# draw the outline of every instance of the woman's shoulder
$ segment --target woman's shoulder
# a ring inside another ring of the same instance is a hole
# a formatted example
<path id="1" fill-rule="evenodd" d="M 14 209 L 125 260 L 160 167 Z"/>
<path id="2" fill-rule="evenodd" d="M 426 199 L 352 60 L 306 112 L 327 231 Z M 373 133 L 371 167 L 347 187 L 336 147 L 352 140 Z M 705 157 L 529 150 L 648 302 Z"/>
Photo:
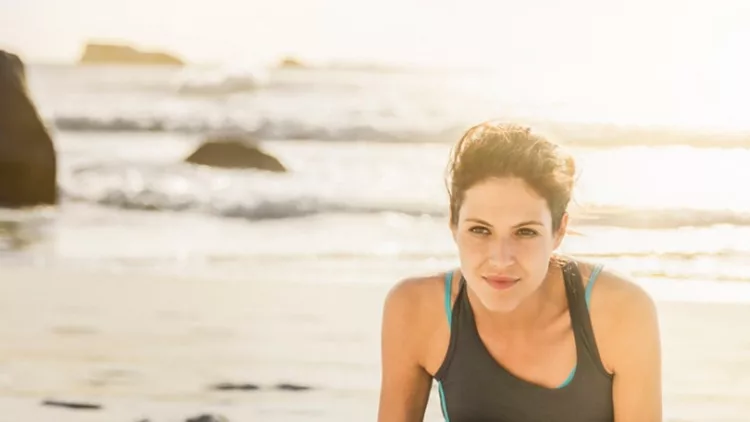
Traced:
<path id="1" fill-rule="evenodd" d="M 445 273 L 438 274 L 410 277 L 399 281 L 391 287 L 386 297 L 383 312 L 383 338 L 398 339 L 402 350 L 430 374 L 434 374 L 441 364 L 448 347 L 449 329 L 445 306 Z M 452 283 L 452 300 L 455 300 L 458 283 Z"/>
<path id="2" fill-rule="evenodd" d="M 590 313 L 594 332 L 603 363 L 609 372 L 613 372 L 617 366 L 617 362 L 623 359 L 623 353 L 635 344 L 643 345 L 653 343 L 654 338 L 658 338 L 658 316 L 655 302 L 648 292 L 631 277 L 614 269 L 604 266 L 596 278 L 591 281 L 590 276 L 596 265 L 592 263 L 578 261 L 580 271 L 585 283 L 595 282 L 591 287 L 590 306 Z"/>
<path id="3" fill-rule="evenodd" d="M 637 283 L 633 277 L 610 267 L 592 262 L 577 260 L 581 275 L 584 281 L 584 287 L 591 291 L 591 303 L 593 307 L 595 301 L 600 305 L 614 312 L 631 312 L 641 308 L 654 306 L 654 301 L 645 289 Z M 600 270 L 596 277 L 590 277 L 597 266 Z M 594 282 L 592 286 L 587 285 Z"/>
<path id="4" fill-rule="evenodd" d="M 412 316 L 429 316 L 437 311 L 442 310 L 444 296 L 445 292 L 445 277 L 446 273 L 433 274 L 409 277 L 398 281 L 390 288 L 386 296 L 385 303 L 386 310 L 390 309 L 399 311 L 404 313 L 408 313 Z"/>

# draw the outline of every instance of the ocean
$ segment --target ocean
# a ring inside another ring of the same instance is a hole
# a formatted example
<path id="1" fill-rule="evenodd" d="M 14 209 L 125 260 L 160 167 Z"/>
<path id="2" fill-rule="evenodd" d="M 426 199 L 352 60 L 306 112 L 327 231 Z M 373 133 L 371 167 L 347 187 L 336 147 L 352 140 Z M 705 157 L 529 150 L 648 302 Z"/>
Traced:
<path id="1" fill-rule="evenodd" d="M 490 118 L 539 122 L 573 152 L 581 172 L 572 207 L 574 233 L 566 238 L 562 251 L 626 271 L 659 297 L 696 300 L 750 300 L 750 196 L 743 193 L 742 182 L 750 179 L 750 135 L 718 130 L 708 132 L 681 121 L 675 129 L 645 126 L 661 122 L 654 106 L 644 105 L 642 114 L 621 113 L 603 98 L 566 98 L 565 91 L 548 92 L 544 86 L 512 81 L 488 71 L 344 68 L 233 70 L 208 67 L 168 68 L 31 64 L 28 69 L 29 89 L 55 140 L 60 162 L 59 182 L 63 200 L 58 209 L 0 213 L 0 259 L 3 264 L 194 274 L 252 279 L 245 269 L 249 263 L 261 263 L 292 278 L 304 278 L 307 269 L 316 268 L 314 283 L 337 279 L 338 274 L 360 274 L 350 282 L 395 282 L 392 274 L 410 274 L 445 269 L 458 263 L 448 229 L 444 173 L 451 145 L 466 127 Z M 249 133 L 291 170 L 285 174 L 204 168 L 182 162 L 208 134 L 231 131 Z"/>

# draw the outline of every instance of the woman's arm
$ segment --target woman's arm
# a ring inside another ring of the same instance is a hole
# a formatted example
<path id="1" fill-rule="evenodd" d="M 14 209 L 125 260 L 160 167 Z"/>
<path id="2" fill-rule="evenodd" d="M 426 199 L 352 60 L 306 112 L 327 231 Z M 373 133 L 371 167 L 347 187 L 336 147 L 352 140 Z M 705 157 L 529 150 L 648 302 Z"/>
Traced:
<path id="1" fill-rule="evenodd" d="M 621 279 L 614 282 L 616 286 L 612 293 L 618 296 L 612 298 L 611 316 L 613 323 L 608 337 L 611 343 L 608 347 L 610 364 L 613 371 L 613 395 L 615 422 L 662 422 L 662 377 L 660 332 L 655 304 L 645 291 L 633 283 Z"/>
<path id="2" fill-rule="evenodd" d="M 381 339 L 382 373 L 378 418 L 378 422 L 422 422 L 428 400 L 432 379 L 422 366 L 419 352 L 422 348 L 421 342 L 425 337 L 421 335 L 424 330 L 420 330 L 419 306 L 421 291 L 418 280 L 406 280 L 398 284 L 389 292 L 384 304 Z"/>

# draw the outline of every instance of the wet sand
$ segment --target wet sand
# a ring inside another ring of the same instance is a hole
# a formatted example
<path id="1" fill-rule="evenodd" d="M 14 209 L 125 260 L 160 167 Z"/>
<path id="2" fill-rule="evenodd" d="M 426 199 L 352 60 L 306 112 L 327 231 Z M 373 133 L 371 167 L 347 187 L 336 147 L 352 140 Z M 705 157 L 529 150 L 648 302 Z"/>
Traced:
<path id="1" fill-rule="evenodd" d="M 35 421 L 182 421 L 202 413 L 216 412 L 233 421 L 329 421 L 376 420 L 379 379 L 379 344 L 381 304 L 389 284 L 351 281 L 311 282 L 317 276 L 308 272 L 305 280 L 295 281 L 286 273 L 249 267 L 246 280 L 14 268 L 0 269 L 0 422 Z M 750 304 L 659 301 L 664 353 L 665 421 L 715 422 L 746 421 L 750 412 L 750 331 L 744 328 L 750 317 Z M 101 404 L 100 410 L 76 410 L 41 405 L 45 399 Z M 242 391 L 220 391 L 213 388 L 217 383 L 253 384 L 257 389 Z M 425 420 L 441 421 L 437 396 L 433 394 Z M 278 387 L 281 382 L 310 389 L 296 392 Z M 319 280 L 328 275 L 321 270 Z"/>

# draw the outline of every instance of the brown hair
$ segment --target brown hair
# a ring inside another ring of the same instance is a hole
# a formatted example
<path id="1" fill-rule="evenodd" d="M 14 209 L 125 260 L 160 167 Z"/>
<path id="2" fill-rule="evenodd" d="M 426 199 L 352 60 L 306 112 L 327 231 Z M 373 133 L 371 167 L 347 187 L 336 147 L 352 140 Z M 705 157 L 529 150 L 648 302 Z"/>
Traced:
<path id="1" fill-rule="evenodd" d="M 557 145 L 538 134 L 532 133 L 531 129 L 520 125 L 485 122 L 470 128 L 457 143 L 452 150 L 448 168 L 447 184 L 450 201 L 450 218 L 453 225 L 457 224 L 459 211 L 463 203 L 466 190 L 478 183 L 493 177 L 517 177 L 522 179 L 538 194 L 546 200 L 552 216 L 553 230 L 558 230 L 571 198 L 575 174 L 575 160 Z"/>

